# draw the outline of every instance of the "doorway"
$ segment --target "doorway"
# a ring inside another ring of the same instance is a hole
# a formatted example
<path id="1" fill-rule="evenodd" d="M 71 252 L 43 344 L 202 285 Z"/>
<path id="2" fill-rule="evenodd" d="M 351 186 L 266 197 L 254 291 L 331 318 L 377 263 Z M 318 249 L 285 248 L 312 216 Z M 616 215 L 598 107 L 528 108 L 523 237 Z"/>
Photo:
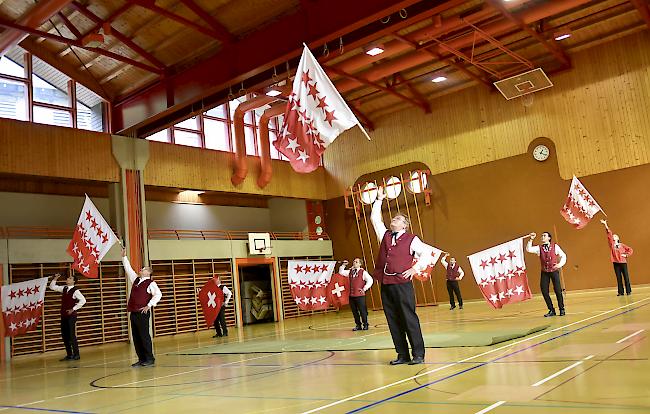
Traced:
<path id="1" fill-rule="evenodd" d="M 272 264 L 254 264 L 240 265 L 238 268 L 241 304 L 242 318 L 243 325 L 247 325 L 260 323 L 273 322 L 275 314 L 273 295 L 273 291 L 272 274 L 273 276 Z"/>

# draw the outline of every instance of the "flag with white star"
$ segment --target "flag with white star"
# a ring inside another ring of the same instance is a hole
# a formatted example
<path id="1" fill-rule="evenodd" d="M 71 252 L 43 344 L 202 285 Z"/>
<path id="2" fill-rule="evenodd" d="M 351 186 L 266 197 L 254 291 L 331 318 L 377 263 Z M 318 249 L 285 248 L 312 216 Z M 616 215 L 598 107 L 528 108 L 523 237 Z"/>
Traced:
<path id="1" fill-rule="evenodd" d="M 334 261 L 300 261 L 292 260 L 288 262 L 288 280 L 291 292 L 295 302 L 299 309 L 305 311 L 327 309 L 330 304 L 328 298 L 328 290 L 336 262 Z"/>
<path id="2" fill-rule="evenodd" d="M 340 133 L 360 123 L 308 48 L 305 46 L 293 83 L 292 92 L 289 97 L 284 116 L 284 120 L 280 135 L 274 144 L 278 151 L 288 158 L 294 170 L 303 173 L 308 173 L 318 168 L 321 156 L 327 146 L 336 139 Z"/>
<path id="3" fill-rule="evenodd" d="M 602 209 L 580 181 L 577 177 L 573 176 L 568 196 L 566 201 L 560 213 L 568 223 L 572 225 L 577 229 L 581 229 L 586 226 L 593 217 L 599 211 L 603 211 Z"/>
<path id="4" fill-rule="evenodd" d="M 14 337 L 36 329 L 40 321 L 42 313 L 46 286 L 49 278 L 46 277 L 2 286 L 1 293 L 2 309 L 5 333 L 8 336 Z"/>
<path id="5" fill-rule="evenodd" d="M 529 288 L 524 257 L 524 248 L 522 238 L 516 239 L 468 256 L 473 273 L 478 286 L 487 302 L 495 309 L 501 308 L 503 305 L 522 301 L 532 298 L 532 294 Z"/>
<path id="6" fill-rule="evenodd" d="M 99 263 L 105 255 L 118 240 L 112 229 L 87 195 L 71 241 L 66 251 L 72 257 L 73 261 L 72 268 L 87 277 L 92 278 L 97 278 Z"/>

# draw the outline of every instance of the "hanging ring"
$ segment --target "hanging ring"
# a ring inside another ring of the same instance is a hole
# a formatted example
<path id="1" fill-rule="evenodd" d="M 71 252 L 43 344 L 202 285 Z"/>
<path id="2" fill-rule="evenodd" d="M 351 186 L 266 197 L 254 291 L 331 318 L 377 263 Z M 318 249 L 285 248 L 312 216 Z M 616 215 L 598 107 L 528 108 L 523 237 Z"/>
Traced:
<path id="1" fill-rule="evenodd" d="M 232 90 L 232 86 L 230 85 L 229 87 L 228 100 L 231 101 L 234 99 L 234 95 Z"/>
<path id="2" fill-rule="evenodd" d="M 238 94 L 245 94 L 246 90 L 245 91 L 243 80 L 241 83 L 241 86 L 238 92 Z"/>
<path id="3" fill-rule="evenodd" d="M 402 19 L 406 19 L 408 17 L 408 13 L 406 9 L 405 10 L 404 8 L 399 11 L 399 15 Z"/>
<path id="4" fill-rule="evenodd" d="M 390 16 L 385 16 L 387 17 L 380 19 L 381 23 L 386 24 L 390 22 L 391 16 L 389 15 Z"/>
<path id="5" fill-rule="evenodd" d="M 342 37 L 340 37 L 339 40 L 339 53 L 342 54 L 344 53 L 344 46 Z"/>
<path id="6" fill-rule="evenodd" d="M 326 42 L 324 45 L 323 52 L 323 56 L 328 57 L 330 52 L 328 48 L 328 46 Z"/>

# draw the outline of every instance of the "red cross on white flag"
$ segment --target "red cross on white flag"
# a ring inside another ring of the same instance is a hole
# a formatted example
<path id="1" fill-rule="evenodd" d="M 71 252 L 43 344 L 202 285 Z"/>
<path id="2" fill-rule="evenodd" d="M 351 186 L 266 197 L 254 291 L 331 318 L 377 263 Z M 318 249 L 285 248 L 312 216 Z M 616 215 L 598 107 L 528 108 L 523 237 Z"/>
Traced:
<path id="1" fill-rule="evenodd" d="M 46 285 L 49 278 L 46 277 L 2 286 L 1 293 L 2 311 L 6 335 L 13 337 L 36 329 L 40 321 L 45 293 Z"/>
<path id="2" fill-rule="evenodd" d="M 523 251 L 523 238 L 519 238 L 468 256 L 475 279 L 486 301 L 494 308 L 500 308 L 506 304 L 524 301 L 532 297 L 528 282 Z"/>
<path id="3" fill-rule="evenodd" d="M 288 280 L 295 303 L 303 311 L 327 309 L 329 305 L 328 296 L 328 290 L 336 262 L 334 261 L 288 261 Z"/>
<path id="4" fill-rule="evenodd" d="M 339 93 L 308 48 L 305 46 L 294 80 L 291 94 L 285 111 L 283 124 L 279 138 L 273 143 L 277 150 L 288 158 L 294 170 L 303 173 L 308 173 L 318 168 L 321 156 L 325 149 L 342 132 L 360 123 Z"/>
<path id="5" fill-rule="evenodd" d="M 580 181 L 574 175 L 573 177 L 568 196 L 566 201 L 560 213 L 568 223 L 572 225 L 577 229 L 581 229 L 586 226 L 593 217 L 599 211 L 603 211 L 602 209 Z"/>
<path id="6" fill-rule="evenodd" d="M 67 249 L 67 253 L 72 257 L 73 261 L 72 268 L 87 277 L 92 278 L 97 278 L 98 274 L 97 270 L 100 261 L 110 249 L 118 240 L 111 228 L 87 195 L 72 239 Z"/>

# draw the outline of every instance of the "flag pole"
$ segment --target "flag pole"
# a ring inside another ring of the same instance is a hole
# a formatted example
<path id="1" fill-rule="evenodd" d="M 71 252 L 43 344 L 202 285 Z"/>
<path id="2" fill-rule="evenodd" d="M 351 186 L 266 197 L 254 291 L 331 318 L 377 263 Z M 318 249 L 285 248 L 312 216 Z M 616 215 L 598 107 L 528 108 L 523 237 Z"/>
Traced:
<path id="1" fill-rule="evenodd" d="M 361 130 L 367 139 L 370 141 L 371 139 L 369 135 L 366 130 L 365 130 L 361 124 L 362 123 L 357 123 L 357 125 Z"/>

